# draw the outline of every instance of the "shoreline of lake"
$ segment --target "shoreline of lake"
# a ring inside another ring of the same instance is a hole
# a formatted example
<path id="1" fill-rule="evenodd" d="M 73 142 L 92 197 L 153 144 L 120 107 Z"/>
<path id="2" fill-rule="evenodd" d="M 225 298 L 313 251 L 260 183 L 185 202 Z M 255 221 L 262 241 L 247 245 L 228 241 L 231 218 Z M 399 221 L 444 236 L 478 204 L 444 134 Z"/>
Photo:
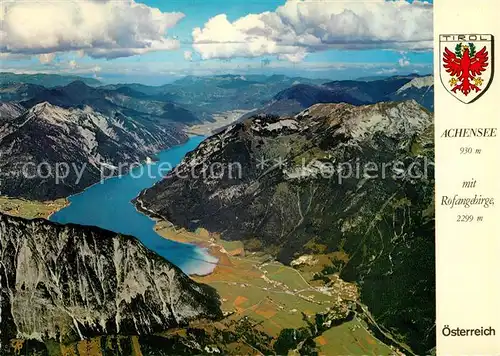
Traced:
<path id="1" fill-rule="evenodd" d="M 95 226 L 118 233 L 125 234 L 136 238 L 148 248 L 180 268 L 188 275 L 206 275 L 212 273 L 217 263 L 217 259 L 202 247 L 166 239 L 155 232 L 156 220 L 149 215 L 139 211 L 133 202 L 143 190 L 152 186 L 162 179 L 164 175 L 159 174 L 158 166 L 163 162 L 167 162 L 173 167 L 180 163 L 186 154 L 196 148 L 205 137 L 199 136 L 189 138 L 187 142 L 157 153 L 158 161 L 149 164 L 144 163 L 136 169 L 142 169 L 146 165 L 150 165 L 152 169 L 156 169 L 154 177 L 146 175 L 133 177 L 135 169 L 130 171 L 126 175 L 111 177 L 103 181 L 98 182 L 79 193 L 68 197 L 69 205 L 51 215 L 49 221 L 64 223 L 73 223 L 81 225 Z"/>

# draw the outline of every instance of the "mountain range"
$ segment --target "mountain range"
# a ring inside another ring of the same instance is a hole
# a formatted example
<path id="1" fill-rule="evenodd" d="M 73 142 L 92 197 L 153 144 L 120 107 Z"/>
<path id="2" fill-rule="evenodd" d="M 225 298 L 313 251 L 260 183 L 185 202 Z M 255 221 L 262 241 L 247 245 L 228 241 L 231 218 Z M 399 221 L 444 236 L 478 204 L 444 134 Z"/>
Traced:
<path id="1" fill-rule="evenodd" d="M 38 200 L 50 200 L 68 196 L 78 192 L 95 183 L 100 181 L 102 176 L 108 176 L 125 173 L 132 164 L 144 161 L 161 150 L 185 141 L 187 136 L 173 126 L 161 125 L 153 121 L 141 120 L 126 115 L 118 111 L 107 116 L 89 106 L 81 108 L 63 108 L 43 101 L 27 110 L 16 104 L 3 104 L 0 108 L 0 154 L 2 158 L 0 165 L 2 176 L 2 193 L 9 196 Z M 62 178 L 58 181 L 57 175 Z"/>
<path id="2" fill-rule="evenodd" d="M 384 330 L 389 330 L 401 342 L 410 346 L 418 354 L 428 353 L 434 344 L 434 217 L 433 212 L 434 180 L 431 162 L 433 158 L 433 115 L 414 100 L 357 106 L 346 104 L 316 104 L 294 116 L 256 116 L 238 123 L 208 138 L 163 180 L 140 194 L 136 201 L 138 208 L 191 230 L 202 227 L 221 234 L 223 239 L 244 241 L 245 246 L 269 253 L 285 264 L 305 254 L 332 253 L 331 264 L 318 278 L 327 278 L 330 273 L 338 273 L 342 279 L 357 283 L 361 290 L 361 298 Z M 227 168 L 212 174 L 201 174 L 215 163 Z"/>
<path id="3" fill-rule="evenodd" d="M 65 197 L 80 191 L 99 180 L 101 168 L 140 162 L 160 151 L 186 140 L 185 128 L 195 124 L 213 121 L 214 114 L 234 110 L 254 110 L 251 115 L 262 114 L 283 115 L 296 113 L 313 104 L 325 102 L 344 102 L 358 105 L 386 100 L 418 98 L 422 104 L 432 97 L 432 80 L 417 76 L 393 77 L 369 82 L 355 81 L 342 81 L 328 82 L 318 79 L 292 78 L 280 75 L 268 76 L 251 75 L 247 76 L 225 75 L 209 77 L 185 77 L 165 86 L 155 87 L 136 84 L 89 86 L 89 80 L 81 79 L 62 86 L 53 86 L 75 78 L 60 76 L 23 76 L 4 73 L 0 85 L 0 153 L 3 159 L 0 166 L 2 177 L 2 193 L 10 196 L 41 200 Z M 26 180 L 19 167 L 24 162 L 30 162 L 36 165 L 47 164 L 54 169 L 56 163 L 69 162 L 79 167 L 87 166 L 81 178 L 77 179 L 76 169 L 72 169 L 62 184 L 55 184 L 53 174 L 43 178 Z M 49 87 L 39 85 L 42 79 L 50 82 Z"/>
<path id="4" fill-rule="evenodd" d="M 111 175 L 109 170 L 121 167 L 114 174 L 124 174 L 132 164 L 145 161 L 147 157 L 152 157 L 160 151 L 188 140 L 183 128 L 188 124 L 201 123 L 196 116 L 176 103 L 152 100 L 144 94 L 130 89 L 113 90 L 92 87 L 79 80 L 63 86 L 47 88 L 36 84 L 8 82 L 0 85 L 0 153 L 2 160 L 0 168 L 3 195 L 39 200 L 49 200 L 72 195 L 99 181 L 103 172 L 107 176 Z M 65 164 L 72 166 L 67 173 L 63 173 L 64 179 L 56 182 L 56 165 Z M 34 177 L 36 168 L 44 165 L 41 177 Z"/>
<path id="5" fill-rule="evenodd" d="M 187 76 L 172 83 L 157 87 L 153 87 L 135 84 L 111 85 L 103 88 L 120 89 L 127 89 L 141 92 L 155 98 L 167 98 L 190 110 L 201 118 L 209 120 L 214 113 L 236 110 L 251 110 L 259 108 L 273 98 L 275 94 L 292 86 L 302 84 L 318 85 L 327 81 L 326 79 L 312 79 L 279 75 L 266 76 L 262 75 L 219 75 L 205 77 Z"/>
<path id="6" fill-rule="evenodd" d="M 121 88 L 117 90 L 112 90 L 90 87 L 82 81 L 74 81 L 67 85 L 59 87 L 47 88 L 34 85 L 25 85 L 14 84 L 10 86 L 5 86 L 4 90 L 9 93 L 9 101 L 18 101 L 24 106 L 28 108 L 42 102 L 47 102 L 65 108 L 89 106 L 106 115 L 110 115 L 119 110 L 128 115 L 132 115 L 138 118 L 145 117 L 150 120 L 170 122 L 189 123 L 195 123 L 199 121 L 192 113 L 176 104 L 168 101 L 161 101 L 153 100 L 142 93 L 126 88 Z"/>
<path id="7" fill-rule="evenodd" d="M 164 178 L 134 199 L 137 209 L 187 236 L 189 231 L 208 231 L 207 246 L 222 261 L 213 274 L 216 289 L 219 277 L 234 300 L 235 318 L 223 318 L 221 305 L 228 302 L 212 288 L 194 280 L 131 237 L 96 228 L 11 217 L 0 213 L 2 324 L 7 325 L 4 344 L 26 353 L 38 346 L 45 355 L 54 343 L 85 345 L 88 354 L 91 341 L 112 354 L 130 355 L 139 341 L 144 355 L 190 354 L 247 354 L 257 351 L 266 354 L 314 354 L 324 331 L 354 320 L 386 344 L 413 354 L 431 354 L 435 345 L 433 114 L 433 77 L 413 75 L 341 81 L 254 75 L 190 76 L 159 87 L 136 84 L 103 85 L 90 79 L 59 76 L 18 76 L 3 72 L 0 76 L 0 185 L 2 195 L 42 201 L 70 196 L 101 180 L 101 172 L 127 173 L 127 168 L 187 140 L 189 126 L 217 122 L 215 116 L 223 112 L 250 112 L 207 138 Z M 324 305 L 321 299 L 336 300 L 337 307 L 302 315 L 303 327 L 273 327 L 273 336 L 248 314 L 269 318 L 292 318 L 300 307 L 281 310 L 269 287 L 302 305 Z M 282 270 L 304 279 L 305 290 L 280 280 Z M 57 183 L 54 169 L 64 162 L 70 166 L 66 177 Z M 254 291 L 260 297 L 254 307 L 246 304 Z M 312 267 L 300 261 L 323 261 Z M 30 340 L 19 347 L 16 340 Z M 231 260 L 233 252 L 242 259 Z"/>
<path id="8" fill-rule="evenodd" d="M 422 77 L 413 75 L 407 76 L 396 76 L 366 81 L 348 80 L 325 82 L 320 85 L 300 84 L 292 86 L 278 93 L 268 102 L 260 108 L 247 114 L 243 118 L 250 117 L 257 114 L 280 115 L 290 115 L 295 114 L 315 104 L 322 103 L 346 103 L 356 105 L 372 104 L 385 101 L 400 101 L 413 99 L 429 110 L 433 111 L 433 76 Z"/>
<path id="9" fill-rule="evenodd" d="M 52 87 L 63 86 L 75 81 L 82 81 L 88 85 L 95 86 L 101 85 L 100 81 L 94 78 L 84 77 L 71 75 L 49 74 L 38 73 L 34 74 L 19 74 L 8 72 L 0 72 L 0 85 L 19 83 L 28 84 L 34 84 L 39 85 L 50 88 Z"/>

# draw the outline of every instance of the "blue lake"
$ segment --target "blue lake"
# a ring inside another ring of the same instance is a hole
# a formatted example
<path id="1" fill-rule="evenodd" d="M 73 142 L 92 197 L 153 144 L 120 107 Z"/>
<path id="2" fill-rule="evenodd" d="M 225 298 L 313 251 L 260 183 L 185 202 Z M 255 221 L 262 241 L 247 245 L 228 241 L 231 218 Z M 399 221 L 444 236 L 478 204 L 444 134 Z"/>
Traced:
<path id="1" fill-rule="evenodd" d="M 212 270 L 217 259 L 209 255 L 206 250 L 192 245 L 179 243 L 162 238 L 153 229 L 155 222 L 147 216 L 137 211 L 135 207 L 131 202 L 142 190 L 152 186 L 161 179 L 160 168 L 162 173 L 166 173 L 165 168 L 169 166 L 173 167 L 179 163 L 188 152 L 195 149 L 205 137 L 192 137 L 185 144 L 160 152 L 157 156 L 157 162 L 132 169 L 127 175 L 107 179 L 86 189 L 82 193 L 69 197 L 70 205 L 52 215 L 49 219 L 54 222 L 96 226 L 119 233 L 135 236 L 147 247 L 176 265 L 188 274 L 206 274 Z"/>

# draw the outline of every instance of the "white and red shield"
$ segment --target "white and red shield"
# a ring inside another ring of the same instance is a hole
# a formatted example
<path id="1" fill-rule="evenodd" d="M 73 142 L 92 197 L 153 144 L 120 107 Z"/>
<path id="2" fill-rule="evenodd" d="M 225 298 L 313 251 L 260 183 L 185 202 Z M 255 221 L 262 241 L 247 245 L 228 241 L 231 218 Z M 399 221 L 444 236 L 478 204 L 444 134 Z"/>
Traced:
<path id="1" fill-rule="evenodd" d="M 488 88 L 493 78 L 493 36 L 489 34 L 445 34 L 440 36 L 440 76 L 442 83 L 448 91 L 459 100 L 466 104 L 471 103 L 479 98 Z"/>

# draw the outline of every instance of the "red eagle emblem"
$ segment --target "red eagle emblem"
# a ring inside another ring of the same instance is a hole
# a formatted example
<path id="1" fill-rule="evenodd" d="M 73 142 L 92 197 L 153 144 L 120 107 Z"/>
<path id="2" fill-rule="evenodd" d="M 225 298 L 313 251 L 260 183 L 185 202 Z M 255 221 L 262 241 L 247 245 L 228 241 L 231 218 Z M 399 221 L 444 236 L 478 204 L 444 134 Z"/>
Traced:
<path id="1" fill-rule="evenodd" d="M 473 89 L 477 93 L 481 91 L 480 87 L 483 83 L 483 80 L 480 76 L 486 69 L 488 65 L 488 52 L 485 45 L 479 52 L 476 52 L 475 46 L 472 42 L 466 45 L 460 43 L 456 45 L 454 54 L 446 47 L 444 51 L 443 56 L 444 67 L 451 77 L 449 83 L 452 87 L 451 91 L 455 93 L 458 91 L 462 92 L 466 97 Z"/>

